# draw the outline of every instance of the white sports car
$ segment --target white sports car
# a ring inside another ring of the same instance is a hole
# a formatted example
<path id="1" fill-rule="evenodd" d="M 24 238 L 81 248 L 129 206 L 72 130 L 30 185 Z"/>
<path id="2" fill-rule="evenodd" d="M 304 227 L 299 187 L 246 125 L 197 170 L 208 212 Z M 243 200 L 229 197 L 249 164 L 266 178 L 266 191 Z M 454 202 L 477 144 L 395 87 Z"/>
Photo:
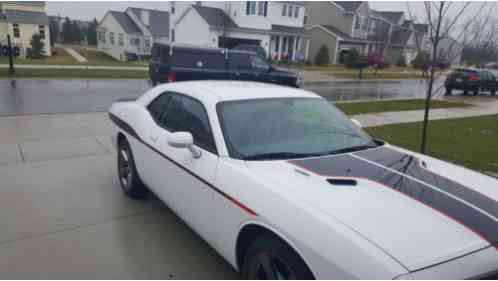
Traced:
<path id="1" fill-rule="evenodd" d="M 373 139 L 325 99 L 303 90 L 251 82 L 201 81 L 168 84 L 155 87 L 136 100 L 116 102 L 110 109 L 109 114 L 115 130 L 118 172 L 123 192 L 132 197 L 141 197 L 150 189 L 247 279 L 424 279 L 497 278 L 498 267 L 498 181 L 485 175 L 429 157 L 410 152 Z"/>

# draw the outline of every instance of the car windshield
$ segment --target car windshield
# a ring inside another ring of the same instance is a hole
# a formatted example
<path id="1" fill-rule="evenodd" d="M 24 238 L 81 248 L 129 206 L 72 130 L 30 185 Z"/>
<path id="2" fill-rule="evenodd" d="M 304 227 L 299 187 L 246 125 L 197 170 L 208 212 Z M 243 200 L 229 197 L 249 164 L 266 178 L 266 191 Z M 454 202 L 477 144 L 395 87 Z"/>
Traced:
<path id="1" fill-rule="evenodd" d="M 342 153 L 360 150 L 378 146 L 368 135 L 355 125 L 340 111 L 326 100 L 318 98 L 277 98 L 273 99 L 264 99 L 221 102 L 217 108 L 228 149 L 231 157 L 239 159 L 255 160 L 288 159 Z"/>

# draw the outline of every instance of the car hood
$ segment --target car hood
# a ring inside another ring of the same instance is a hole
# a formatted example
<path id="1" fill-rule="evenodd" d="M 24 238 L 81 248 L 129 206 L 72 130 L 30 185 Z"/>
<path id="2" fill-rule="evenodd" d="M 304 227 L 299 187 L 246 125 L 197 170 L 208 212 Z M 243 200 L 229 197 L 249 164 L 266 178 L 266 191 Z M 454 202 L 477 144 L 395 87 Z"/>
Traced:
<path id="1" fill-rule="evenodd" d="M 325 213 L 347 225 L 390 255 L 408 269 L 412 271 L 450 260 L 487 247 L 498 242 L 498 202 L 498 180 L 431 158 L 413 155 L 387 145 L 378 148 L 347 154 L 286 161 L 247 161 L 247 166 L 258 177 L 268 182 L 273 191 L 304 203 L 316 211 Z M 460 174 L 450 180 L 443 176 L 443 170 L 448 175 Z"/>

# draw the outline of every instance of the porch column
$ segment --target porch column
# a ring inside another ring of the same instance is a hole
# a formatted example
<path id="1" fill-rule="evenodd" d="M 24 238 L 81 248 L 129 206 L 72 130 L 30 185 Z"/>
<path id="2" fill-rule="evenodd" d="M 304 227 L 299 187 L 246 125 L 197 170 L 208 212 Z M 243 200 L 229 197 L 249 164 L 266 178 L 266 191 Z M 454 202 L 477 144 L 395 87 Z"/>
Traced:
<path id="1" fill-rule="evenodd" d="M 292 56 L 292 60 L 295 61 L 296 57 L 296 54 L 298 46 L 298 37 L 295 37 L 294 40 L 294 47 Z"/>
<path id="2" fill-rule="evenodd" d="M 309 60 L 309 50 L 310 40 L 308 39 L 306 39 L 305 52 L 305 60 Z"/>
<path id="3" fill-rule="evenodd" d="M 282 50 L 283 40 L 283 36 L 279 36 L 279 46 L 277 56 L 277 60 L 280 61 L 281 59 Z"/>

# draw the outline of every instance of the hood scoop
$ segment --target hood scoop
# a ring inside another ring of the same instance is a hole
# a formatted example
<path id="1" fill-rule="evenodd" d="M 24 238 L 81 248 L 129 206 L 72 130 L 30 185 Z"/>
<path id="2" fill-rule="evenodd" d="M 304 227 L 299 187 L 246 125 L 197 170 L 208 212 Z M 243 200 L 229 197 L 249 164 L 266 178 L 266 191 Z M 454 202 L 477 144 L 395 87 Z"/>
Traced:
<path id="1" fill-rule="evenodd" d="M 329 178 L 331 179 L 327 179 L 327 183 L 328 182 L 333 185 L 338 186 L 355 186 L 357 185 L 357 181 L 354 179 L 347 179 L 333 178 Z"/>

